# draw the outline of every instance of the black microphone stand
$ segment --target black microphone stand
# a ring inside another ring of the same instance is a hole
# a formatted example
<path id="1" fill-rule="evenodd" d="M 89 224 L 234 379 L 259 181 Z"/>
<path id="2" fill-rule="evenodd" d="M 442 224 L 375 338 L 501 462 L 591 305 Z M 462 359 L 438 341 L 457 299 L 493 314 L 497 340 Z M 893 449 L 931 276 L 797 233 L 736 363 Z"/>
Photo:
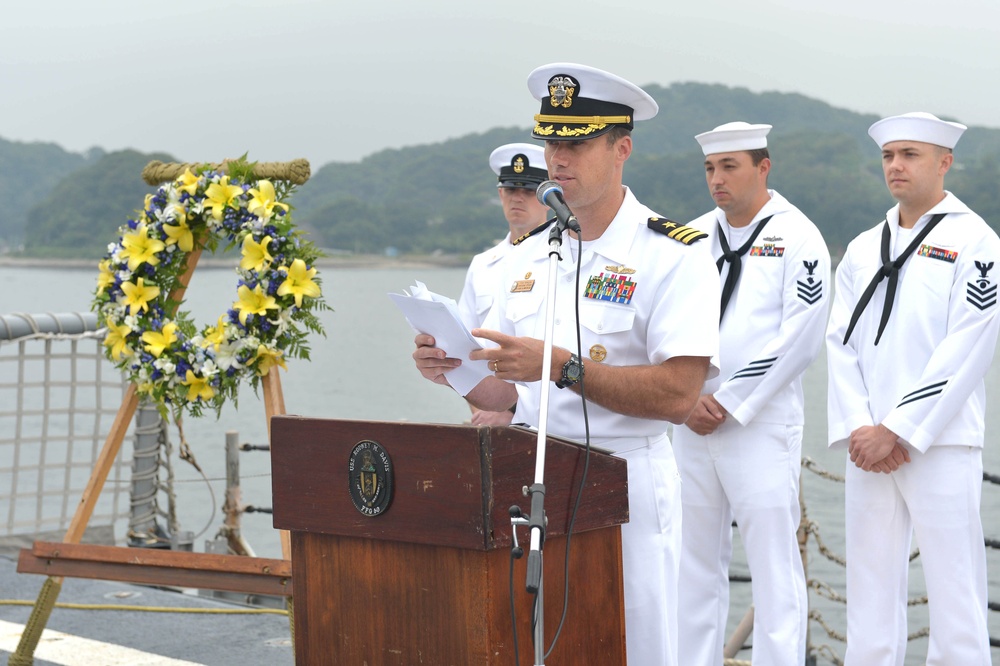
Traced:
<path id="1" fill-rule="evenodd" d="M 547 286 L 540 399 L 534 482 L 525 492 L 531 497 L 530 512 L 528 519 L 530 537 L 526 579 L 527 592 L 536 594 L 534 614 L 535 618 L 534 637 L 535 666 L 544 666 L 544 611 L 542 573 L 543 565 L 542 550 L 547 522 L 544 510 L 545 487 L 544 482 L 549 394 L 552 388 L 551 378 L 552 341 L 554 333 L 555 300 L 558 274 L 557 265 L 561 258 L 560 252 L 563 232 L 568 228 L 580 234 L 580 228 L 575 216 L 570 215 L 566 220 L 559 218 L 549 231 L 549 269 Z"/>

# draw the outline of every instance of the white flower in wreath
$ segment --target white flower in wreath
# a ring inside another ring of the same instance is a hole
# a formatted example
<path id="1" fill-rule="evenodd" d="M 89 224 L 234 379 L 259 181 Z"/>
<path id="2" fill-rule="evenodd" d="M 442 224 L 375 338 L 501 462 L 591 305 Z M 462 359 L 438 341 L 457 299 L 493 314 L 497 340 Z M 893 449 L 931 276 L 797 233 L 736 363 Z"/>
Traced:
<path id="1" fill-rule="evenodd" d="M 163 374 L 168 376 L 174 374 L 177 366 L 168 359 L 156 359 L 153 364 L 155 368 L 159 369 Z"/>
<path id="2" fill-rule="evenodd" d="M 211 359 L 207 359 L 201 366 L 201 373 L 203 377 L 209 378 L 214 376 L 219 373 L 219 369 L 216 365 Z"/>
<path id="3" fill-rule="evenodd" d="M 259 217 L 258 217 L 249 224 L 252 235 L 261 235 L 266 225 L 266 221 Z"/>
<path id="4" fill-rule="evenodd" d="M 240 341 L 236 341 L 220 344 L 215 353 L 215 362 L 218 368 L 224 372 L 232 368 L 238 369 L 244 366 L 237 360 L 241 345 Z"/>
<path id="5" fill-rule="evenodd" d="M 277 317 L 273 319 L 269 319 L 270 323 L 275 326 L 276 331 L 276 335 L 280 336 L 283 335 L 290 325 L 291 317 L 291 310 L 285 309 L 279 313 Z"/>
<path id="6" fill-rule="evenodd" d="M 249 349 L 256 350 L 260 346 L 260 342 L 257 337 L 251 335 L 241 339 L 239 342 L 239 348 L 241 351 Z"/>

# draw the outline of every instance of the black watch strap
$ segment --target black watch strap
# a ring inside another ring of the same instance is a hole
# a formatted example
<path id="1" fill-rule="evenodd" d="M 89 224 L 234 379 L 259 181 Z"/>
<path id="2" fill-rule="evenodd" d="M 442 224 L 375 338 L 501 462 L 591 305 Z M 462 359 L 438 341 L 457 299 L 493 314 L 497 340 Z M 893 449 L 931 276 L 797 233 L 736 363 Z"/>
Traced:
<path id="1" fill-rule="evenodd" d="M 556 383 L 557 388 L 567 388 L 576 384 L 582 379 L 584 372 L 584 367 L 579 357 L 575 354 L 571 354 L 570 359 L 563 365 L 560 379 Z"/>

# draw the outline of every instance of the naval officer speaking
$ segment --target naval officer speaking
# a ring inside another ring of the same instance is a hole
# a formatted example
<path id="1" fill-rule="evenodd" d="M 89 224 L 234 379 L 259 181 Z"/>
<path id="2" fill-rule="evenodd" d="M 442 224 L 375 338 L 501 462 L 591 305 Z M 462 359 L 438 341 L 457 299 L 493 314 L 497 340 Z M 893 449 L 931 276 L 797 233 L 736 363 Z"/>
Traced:
<path id="1" fill-rule="evenodd" d="M 538 426 L 542 391 L 549 391 L 548 433 L 581 441 L 588 435 L 580 391 L 586 395 L 591 441 L 627 461 L 629 520 L 622 528 L 627 660 L 631 666 L 676 666 L 677 586 L 681 512 L 679 479 L 667 430 L 668 422 L 683 423 L 694 406 L 718 349 L 719 288 L 717 271 L 700 233 L 667 220 L 640 203 L 623 183 L 623 169 L 631 154 L 633 122 L 651 119 L 659 110 L 654 100 L 639 87 L 613 74 L 583 65 L 557 63 L 537 68 L 528 77 L 528 88 L 541 105 L 531 137 L 544 141 L 549 177 L 558 183 L 581 228 L 581 233 L 563 232 L 563 258 L 558 267 L 550 386 L 541 386 L 545 300 L 548 278 L 549 250 L 547 234 L 537 234 L 520 245 L 505 267 L 509 289 L 499 293 L 483 327 L 472 334 L 494 341 L 499 347 L 473 352 L 473 359 L 487 359 L 496 376 L 486 378 L 465 397 L 473 404 L 496 412 L 516 405 L 517 420 Z M 424 378 L 447 385 L 447 372 L 462 362 L 435 348 L 432 336 L 418 335 L 413 357 Z M 576 291 L 576 262 L 580 262 L 581 286 Z M 582 355 L 575 353 L 579 331 Z"/>

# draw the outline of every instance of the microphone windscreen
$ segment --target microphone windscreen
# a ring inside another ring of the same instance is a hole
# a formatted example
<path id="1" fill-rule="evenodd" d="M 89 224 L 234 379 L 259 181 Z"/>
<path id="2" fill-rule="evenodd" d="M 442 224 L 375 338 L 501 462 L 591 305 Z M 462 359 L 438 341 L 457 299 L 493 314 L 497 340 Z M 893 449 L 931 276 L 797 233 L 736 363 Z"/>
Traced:
<path id="1" fill-rule="evenodd" d="M 536 190 L 536 196 L 540 203 L 544 205 L 549 205 L 547 198 L 552 192 L 556 192 L 561 195 L 564 193 L 560 185 L 556 182 L 552 180 L 546 180 L 540 184 Z"/>

